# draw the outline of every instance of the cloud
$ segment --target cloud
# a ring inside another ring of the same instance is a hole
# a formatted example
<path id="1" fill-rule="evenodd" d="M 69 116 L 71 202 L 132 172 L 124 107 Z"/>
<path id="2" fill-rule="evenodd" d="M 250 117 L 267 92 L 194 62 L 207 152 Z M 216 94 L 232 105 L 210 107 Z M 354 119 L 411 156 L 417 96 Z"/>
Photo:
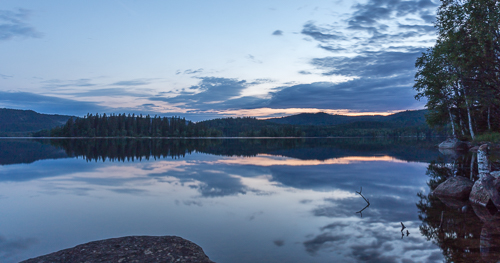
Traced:
<path id="1" fill-rule="evenodd" d="M 0 73 L 0 78 L 5 79 L 12 78 L 12 76 L 1 74 Z"/>
<path id="2" fill-rule="evenodd" d="M 171 176 L 178 178 L 181 183 L 194 182 L 198 183 L 191 188 L 195 188 L 200 193 L 202 197 L 221 197 L 241 194 L 245 194 L 249 191 L 253 191 L 243 184 L 240 178 L 234 177 L 232 173 L 227 170 L 232 168 L 224 165 L 218 166 L 215 171 L 213 165 L 199 164 L 195 166 L 190 165 L 177 167 L 183 171 L 169 171 L 165 173 L 152 173 L 148 176 L 155 177 Z M 248 172 L 239 170 L 238 172 Z"/>
<path id="3" fill-rule="evenodd" d="M 151 94 L 134 92 L 134 91 L 127 88 L 105 88 L 103 89 L 95 89 L 82 92 L 78 92 L 66 93 L 67 94 L 76 95 L 82 97 L 100 97 L 104 96 L 109 97 L 123 96 L 138 97 L 149 97 L 150 95 Z"/>
<path id="4" fill-rule="evenodd" d="M 429 12 L 438 6 L 429 0 L 414 0 L 410 1 L 396 0 L 370 0 L 364 4 L 357 4 L 352 7 L 356 10 L 353 14 L 347 21 L 350 29 L 359 30 L 375 31 L 381 28 L 385 25 L 382 21 L 388 21 L 385 23 L 390 23 L 390 20 L 411 15 L 419 15 L 423 21 L 428 21 L 427 16 L 431 13 Z M 426 18 L 422 18 L 423 15 Z"/>
<path id="5" fill-rule="evenodd" d="M 274 240 L 273 242 L 276 246 L 280 247 L 284 246 L 285 242 L 284 240 L 278 239 L 279 240 Z"/>
<path id="6" fill-rule="evenodd" d="M 406 109 L 410 107 L 418 107 L 420 103 L 414 100 L 414 94 L 411 88 L 412 83 L 405 77 L 385 79 L 383 78 L 377 79 L 358 79 L 338 84 L 334 84 L 326 82 L 307 84 L 302 84 L 286 87 L 273 94 L 269 102 L 268 107 L 273 108 L 287 108 L 291 107 L 304 108 L 333 109 L 346 109 L 370 112 L 376 111 L 381 112 L 386 111 Z"/>
<path id="7" fill-rule="evenodd" d="M 5 182 L 21 182 L 35 180 L 42 178 L 59 176 L 74 173 L 75 171 L 84 172 L 91 172 L 97 167 L 93 166 L 89 166 L 80 160 L 72 159 L 66 159 L 64 165 L 58 165 L 56 166 L 49 162 L 34 162 L 27 166 L 11 165 L 13 166 L 3 166 L 0 172 L 0 181 Z M 70 158 L 64 153 L 65 156 L 53 155 L 47 157 L 56 159 L 63 158 Z M 36 159 L 42 160 L 48 158 L 46 157 Z M 46 152 L 45 150 L 42 154 Z M 16 162 L 11 163 L 15 164 Z"/>
<path id="8" fill-rule="evenodd" d="M 277 36 L 282 36 L 283 35 L 283 31 L 281 30 L 275 30 L 272 34 L 272 35 Z"/>
<path id="9" fill-rule="evenodd" d="M 175 97 L 156 96 L 147 98 L 150 100 L 166 102 L 181 108 L 189 109 L 185 116 L 228 110 L 234 110 L 266 108 L 278 109 L 291 108 L 343 109 L 365 112 L 382 112 L 392 110 L 399 110 L 421 108 L 425 102 L 414 101 L 413 80 L 413 62 L 418 52 L 407 53 L 401 52 L 367 52 L 362 55 L 350 58 L 338 57 L 330 57 L 314 59 L 311 63 L 318 68 L 322 70 L 324 75 L 341 75 L 358 77 L 350 81 L 340 83 L 320 82 L 278 87 L 265 98 L 253 96 L 241 96 L 243 90 L 251 86 L 249 82 L 242 80 L 210 77 L 201 79 L 199 84 L 191 87 Z M 300 74 L 313 74 L 305 71 Z M 371 76 L 362 78 L 357 76 Z"/>
<path id="10" fill-rule="evenodd" d="M 327 45 L 318 45 L 318 47 L 324 49 L 324 50 L 332 52 L 345 51 L 347 50 L 347 48 L 339 47 L 341 46 Z"/>
<path id="11" fill-rule="evenodd" d="M 150 84 L 150 82 L 145 80 L 130 80 L 126 81 L 119 81 L 112 84 L 110 85 L 121 86 L 137 86 L 146 85 Z"/>
<path id="12" fill-rule="evenodd" d="M 356 10 L 351 17 L 346 20 L 348 26 L 347 29 L 357 31 L 365 31 L 372 36 L 361 40 L 366 42 L 365 44 L 372 46 L 389 41 L 403 41 L 407 38 L 414 37 L 426 36 L 435 31 L 432 24 L 433 20 L 429 17 L 435 17 L 435 14 L 437 5 L 429 0 L 413 0 L 409 1 L 397 0 L 370 0 L 364 4 L 357 4 L 352 7 Z M 407 22 L 413 21 L 413 24 L 400 24 L 401 19 Z M 415 16 L 420 18 L 420 21 L 413 19 Z"/>
<path id="13" fill-rule="evenodd" d="M 353 57 L 334 57 L 316 58 L 311 61 L 311 64 L 317 67 L 328 71 L 323 75 L 336 75 L 353 76 L 373 78 L 377 77 L 406 76 L 412 80 L 413 80 L 415 68 L 414 63 L 425 49 L 411 49 L 405 52 L 399 51 L 385 51 L 377 52 L 365 51 L 358 55 Z"/>
<path id="14" fill-rule="evenodd" d="M 203 72 L 204 69 L 202 68 L 200 68 L 195 70 L 189 69 L 184 71 L 184 74 L 195 74 Z"/>
<path id="15" fill-rule="evenodd" d="M 30 109 L 42 113 L 49 113 L 82 116 L 90 112 L 108 112 L 112 111 L 110 108 L 96 104 L 98 103 L 80 101 L 55 97 L 26 92 L 12 92 L 0 91 L 0 107 L 18 109 Z"/>
<path id="16" fill-rule="evenodd" d="M 36 29 L 25 22 L 29 17 L 31 13 L 29 10 L 23 9 L 19 9 L 16 11 L 0 10 L 0 40 L 8 40 L 12 39 L 16 37 L 27 37 L 38 38 L 42 36 L 41 33 L 37 32 Z"/>
<path id="17" fill-rule="evenodd" d="M 156 107 L 158 107 L 157 105 L 150 103 L 146 104 L 143 104 L 141 105 L 143 109 L 150 111 L 154 111 Z"/>
<path id="18" fill-rule="evenodd" d="M 347 19 L 335 24 L 318 26 L 314 21 L 309 21 L 304 25 L 301 33 L 308 36 L 321 43 L 318 47 L 328 51 L 336 53 L 347 50 L 356 53 L 360 51 L 373 50 L 384 51 L 388 43 L 402 43 L 407 42 L 411 38 L 412 45 L 421 47 L 429 44 L 422 40 L 433 35 L 435 31 L 433 24 L 435 17 L 437 5 L 429 0 L 412 0 L 408 1 L 398 0 L 371 0 L 362 4 L 358 3 L 353 6 L 354 11 Z"/>
<path id="19" fill-rule="evenodd" d="M 398 24 L 398 27 L 405 30 L 410 30 L 414 29 L 419 32 L 424 33 L 426 34 L 435 32 L 435 27 L 431 25 L 412 25 L 402 24 Z"/>
<path id="20" fill-rule="evenodd" d="M 128 188 L 119 188 L 117 189 L 109 189 L 112 191 L 116 193 L 124 194 L 135 195 L 143 195 L 148 193 L 148 191 L 142 189 Z"/>
<path id="21" fill-rule="evenodd" d="M 322 76 L 337 76 L 352 77 L 352 80 L 337 84 L 324 82 L 305 84 L 283 87 L 271 95 L 269 103 L 269 108 L 283 108 L 287 107 L 332 109 L 347 109 L 363 111 L 383 111 L 422 108 L 425 104 L 415 101 L 413 88 L 415 69 L 414 64 L 418 56 L 432 43 L 428 40 L 434 36 L 435 29 L 431 23 L 430 16 L 435 16 L 437 5 L 429 0 L 368 0 L 367 2 L 353 5 L 354 12 L 339 23 L 318 26 L 313 20 L 305 23 L 301 32 L 319 42 L 317 47 L 334 54 L 333 56 L 312 58 L 309 63 L 318 69 Z"/>
<path id="22" fill-rule="evenodd" d="M 344 241 L 346 238 L 343 236 L 334 236 L 327 233 L 326 233 L 319 235 L 314 238 L 311 240 L 306 241 L 303 243 L 305 247 L 307 252 L 313 255 L 315 255 L 317 251 L 324 247 L 326 243 L 333 243 L 339 241 Z"/>
<path id="23" fill-rule="evenodd" d="M 302 30 L 301 33 L 305 35 L 309 36 L 318 41 L 323 42 L 327 42 L 333 40 L 341 40 L 345 39 L 342 33 L 335 31 L 330 30 L 332 29 L 321 28 L 315 25 L 313 21 L 310 21 L 305 24 L 304 25 Z"/>
<path id="24" fill-rule="evenodd" d="M 45 85 L 43 86 L 46 88 L 54 89 L 55 88 L 76 87 L 89 87 L 96 86 L 96 84 L 91 84 L 91 79 L 87 79 L 83 78 L 82 79 L 72 80 L 67 80 L 53 79 L 40 82 Z"/>
<path id="25" fill-rule="evenodd" d="M 343 220 L 343 224 L 334 223 L 326 227 L 321 228 L 322 232 L 303 242 L 305 250 L 312 255 L 316 255 L 320 252 L 328 252 L 335 251 L 341 259 L 336 261 L 349 262 L 442 262 L 443 256 L 438 248 L 430 242 L 426 242 L 424 237 L 417 236 L 409 237 L 403 242 L 400 241 L 399 226 L 397 221 L 388 224 L 369 218 L 363 218 L 363 220 L 358 221 L 352 220 Z M 419 229 L 412 226 L 410 232 Z M 416 220 L 412 222 L 415 226 L 420 221 Z"/>
<path id="26" fill-rule="evenodd" d="M 206 110 L 229 109 L 245 107 L 259 107 L 265 105 L 265 100 L 250 96 L 239 97 L 244 89 L 245 89 L 250 85 L 244 80 L 231 79 L 225 78 L 207 77 L 203 77 L 198 85 L 192 86 L 178 96 L 172 97 L 161 97 L 163 96 L 150 97 L 149 99 L 153 101 L 162 101 L 174 104 L 181 104 L 188 108 L 200 110 Z"/>
<path id="27" fill-rule="evenodd" d="M 188 69 L 183 71 L 179 70 L 176 71 L 176 75 L 183 74 L 191 75 L 201 73 L 205 70 L 202 68 L 198 68 L 200 69 Z"/>
<path id="28" fill-rule="evenodd" d="M 246 58 L 255 63 L 260 63 L 258 64 L 264 63 L 260 60 L 256 59 L 253 55 L 250 54 L 246 56 Z"/>

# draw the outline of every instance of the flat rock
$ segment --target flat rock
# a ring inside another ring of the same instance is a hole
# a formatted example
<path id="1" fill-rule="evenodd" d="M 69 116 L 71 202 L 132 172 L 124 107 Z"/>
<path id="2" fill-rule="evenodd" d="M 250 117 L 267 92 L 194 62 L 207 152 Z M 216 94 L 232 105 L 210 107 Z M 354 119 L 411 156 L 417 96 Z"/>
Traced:
<path id="1" fill-rule="evenodd" d="M 448 138 L 448 139 L 439 144 L 438 147 L 441 149 L 452 149 L 463 150 L 468 149 L 468 145 L 465 143 L 457 139 L 453 138 Z"/>
<path id="2" fill-rule="evenodd" d="M 490 172 L 490 175 L 494 177 L 495 178 L 499 178 L 500 176 L 500 171 L 492 171 L 494 172 Z"/>
<path id="3" fill-rule="evenodd" d="M 467 178 L 460 176 L 456 176 L 458 177 L 453 177 L 449 178 L 438 186 L 436 188 L 433 192 L 433 194 L 439 197 L 443 197 L 452 198 L 460 200 L 466 200 L 469 196 L 474 184 Z"/>
<path id="4" fill-rule="evenodd" d="M 139 263 L 154 262 L 173 262 L 196 263 L 213 263 L 203 251 L 201 247 L 192 242 L 176 236 L 129 236 L 127 237 L 115 238 L 91 242 L 43 256 L 23 261 L 20 263 L 48 263 L 77 262 L 135 262 Z"/>

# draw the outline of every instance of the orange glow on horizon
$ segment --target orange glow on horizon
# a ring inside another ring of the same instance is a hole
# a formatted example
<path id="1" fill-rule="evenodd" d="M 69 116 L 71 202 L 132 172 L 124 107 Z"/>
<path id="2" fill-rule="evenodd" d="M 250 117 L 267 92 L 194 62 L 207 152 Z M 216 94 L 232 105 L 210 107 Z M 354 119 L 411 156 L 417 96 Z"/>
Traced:
<path id="1" fill-rule="evenodd" d="M 211 111 L 205 111 L 208 112 L 215 113 L 223 115 L 228 115 L 234 117 L 243 117 L 248 116 L 255 117 L 259 119 L 264 119 L 275 118 L 271 116 L 282 115 L 284 117 L 297 114 L 304 113 L 318 113 L 323 112 L 329 114 L 336 115 L 355 116 L 378 115 L 387 116 L 396 113 L 401 112 L 406 110 L 402 110 L 379 112 L 361 112 L 352 110 L 344 109 L 337 110 L 329 109 L 303 108 L 289 108 L 283 109 L 261 108 L 255 109 L 245 109 L 233 110 Z"/>
<path id="2" fill-rule="evenodd" d="M 216 161 L 216 163 L 221 164 L 255 165 L 258 166 L 279 166 L 283 165 L 290 166 L 311 166 L 320 165 L 343 164 L 349 164 L 361 162 L 374 162 L 372 161 L 381 162 L 381 161 L 385 162 L 406 163 L 406 162 L 390 156 L 351 156 L 338 158 L 334 158 L 325 160 L 307 160 L 293 159 L 285 157 L 280 157 L 267 154 L 260 154 L 256 157 L 238 158 L 234 158 Z"/>

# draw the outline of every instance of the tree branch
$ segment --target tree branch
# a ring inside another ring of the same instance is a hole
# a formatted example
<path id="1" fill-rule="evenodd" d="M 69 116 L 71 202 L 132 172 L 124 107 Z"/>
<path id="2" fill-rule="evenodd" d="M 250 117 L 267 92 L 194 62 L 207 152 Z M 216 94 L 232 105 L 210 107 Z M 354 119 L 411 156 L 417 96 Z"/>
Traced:
<path id="1" fill-rule="evenodd" d="M 356 191 L 356 193 L 360 195 L 367 203 L 367 204 L 364 208 L 357 212 L 355 213 L 360 213 L 360 214 L 362 218 L 362 211 L 363 211 L 370 206 L 370 204 L 369 200 L 364 197 L 361 192 L 362 192 L 362 187 L 361 187 L 359 192 Z"/>

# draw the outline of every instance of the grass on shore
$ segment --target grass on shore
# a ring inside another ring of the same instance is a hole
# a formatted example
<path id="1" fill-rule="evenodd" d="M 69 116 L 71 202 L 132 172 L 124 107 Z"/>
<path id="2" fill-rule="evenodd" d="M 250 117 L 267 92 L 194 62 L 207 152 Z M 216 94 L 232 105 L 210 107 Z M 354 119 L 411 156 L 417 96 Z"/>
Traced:
<path id="1" fill-rule="evenodd" d="M 500 133 L 498 132 L 489 132 L 487 133 L 486 133 L 476 136 L 475 141 L 479 141 L 477 142 L 483 141 L 487 141 L 495 143 L 499 143 L 500 141 Z"/>

